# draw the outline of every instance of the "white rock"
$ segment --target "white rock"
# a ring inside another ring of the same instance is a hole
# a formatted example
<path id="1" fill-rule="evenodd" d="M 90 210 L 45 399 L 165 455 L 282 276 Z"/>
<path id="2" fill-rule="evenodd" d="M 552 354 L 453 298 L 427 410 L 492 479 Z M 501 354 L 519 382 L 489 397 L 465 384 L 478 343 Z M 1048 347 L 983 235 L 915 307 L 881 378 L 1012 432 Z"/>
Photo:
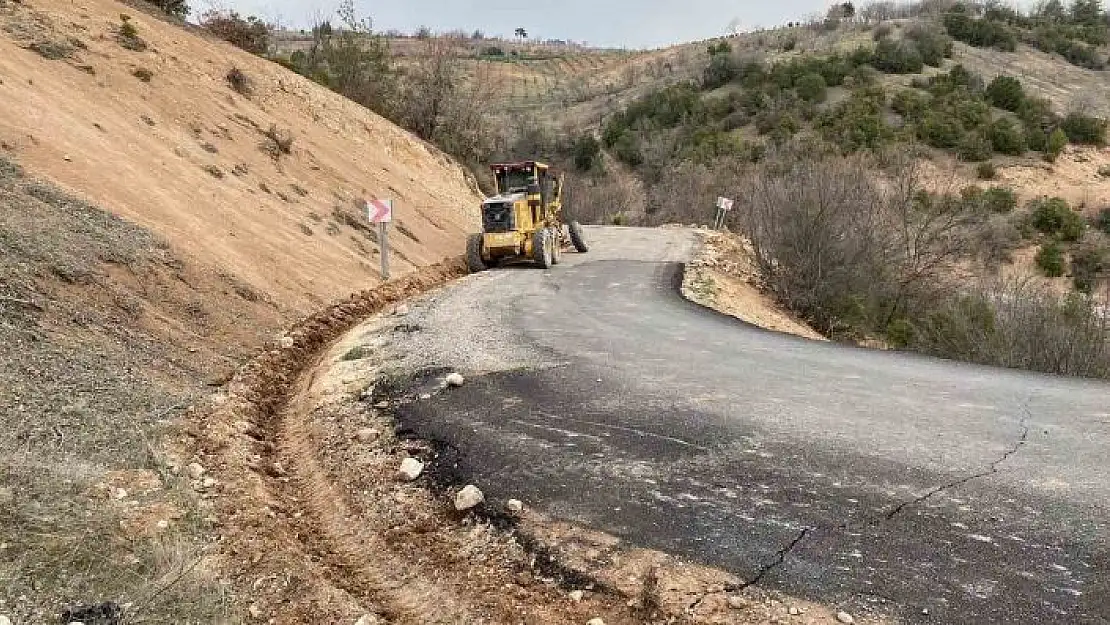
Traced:
<path id="1" fill-rule="evenodd" d="M 379 625 L 381 622 L 376 615 L 372 614 L 363 614 L 355 623 L 355 625 Z"/>
<path id="2" fill-rule="evenodd" d="M 356 434 L 356 439 L 362 443 L 369 443 L 377 440 L 380 435 L 379 431 L 373 428 L 361 428 Z"/>
<path id="3" fill-rule="evenodd" d="M 586 625 L 605 625 L 605 623 L 603 619 L 599 618 L 593 618 L 593 619 L 588 620 Z"/>
<path id="4" fill-rule="evenodd" d="M 464 511 L 476 507 L 484 501 L 484 495 L 480 489 L 473 485 L 467 485 L 456 494 L 454 502 L 455 508 L 459 511 Z"/>
<path id="5" fill-rule="evenodd" d="M 418 459 L 410 457 L 406 457 L 401 463 L 397 473 L 398 479 L 408 482 L 416 480 L 420 475 L 424 467 L 423 463 Z"/>
<path id="6" fill-rule="evenodd" d="M 394 313 L 397 316 L 403 316 L 409 314 L 409 307 L 405 304 L 400 304 L 395 308 Z"/>
<path id="7" fill-rule="evenodd" d="M 851 614 L 842 611 L 837 613 L 836 617 L 838 622 L 842 623 L 846 625 L 851 625 L 855 622 L 854 618 Z"/>
<path id="8" fill-rule="evenodd" d="M 800 609 L 794 606 L 791 606 L 788 611 L 788 613 L 792 616 L 797 616 L 801 614 L 801 613 Z"/>
<path id="9" fill-rule="evenodd" d="M 248 612 L 252 618 L 260 618 L 262 615 L 262 610 L 255 604 L 251 604 L 248 608 Z"/>
<path id="10" fill-rule="evenodd" d="M 194 462 L 189 464 L 186 468 L 186 472 L 190 479 L 197 480 L 201 478 L 206 471 L 204 467 L 199 464 Z"/>
<path id="11" fill-rule="evenodd" d="M 5 615 L 0 615 L 0 625 L 12 625 L 12 621 Z"/>
<path id="12" fill-rule="evenodd" d="M 569 597 L 572 601 L 577 602 L 583 601 L 584 593 L 582 590 L 574 590 L 569 593 Z"/>
<path id="13" fill-rule="evenodd" d="M 748 607 L 748 603 L 743 597 L 737 596 L 730 596 L 728 599 L 728 604 L 730 608 L 735 609 L 744 609 Z"/>
<path id="14" fill-rule="evenodd" d="M 430 394 L 424 393 L 426 394 L 422 394 L 418 397 L 422 400 L 426 400 L 431 399 L 432 395 Z"/>
<path id="15" fill-rule="evenodd" d="M 112 497 L 117 500 L 122 500 L 128 497 L 128 490 L 121 488 L 116 488 L 112 493 Z"/>
<path id="16" fill-rule="evenodd" d="M 390 405 L 389 401 L 385 400 L 381 401 L 380 401 L 375 404 L 375 408 L 382 409 L 388 408 Z"/>
<path id="17" fill-rule="evenodd" d="M 202 480 L 201 484 L 202 488 L 207 489 L 212 488 L 218 484 L 218 482 L 215 478 L 207 477 Z"/>
<path id="18" fill-rule="evenodd" d="M 453 372 L 446 377 L 446 384 L 451 387 L 460 387 L 464 384 L 465 380 L 463 376 L 457 372 Z"/>
<path id="19" fill-rule="evenodd" d="M 523 511 L 523 503 L 519 500 L 515 499 L 511 499 L 507 501 L 506 508 L 508 511 L 515 514 Z"/>
<path id="20" fill-rule="evenodd" d="M 280 340 L 280 345 L 282 349 L 289 349 L 294 347 L 295 343 L 294 338 L 287 336 L 283 336 Z"/>

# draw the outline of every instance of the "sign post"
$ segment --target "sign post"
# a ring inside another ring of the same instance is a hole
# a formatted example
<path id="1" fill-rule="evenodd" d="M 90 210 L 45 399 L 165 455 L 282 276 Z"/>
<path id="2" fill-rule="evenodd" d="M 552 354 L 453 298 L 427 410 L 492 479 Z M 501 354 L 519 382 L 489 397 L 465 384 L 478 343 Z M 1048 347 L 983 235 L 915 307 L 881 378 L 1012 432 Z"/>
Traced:
<path id="1" fill-rule="evenodd" d="M 732 199 L 722 197 L 718 197 L 716 205 L 717 210 L 714 225 L 714 230 L 718 230 L 722 228 L 724 224 L 724 220 L 727 213 L 732 210 L 734 203 Z"/>
<path id="2" fill-rule="evenodd" d="M 378 225 L 378 238 L 381 260 L 381 273 L 384 281 L 390 279 L 389 259 L 388 226 L 392 219 L 393 200 L 367 200 L 366 204 L 369 220 Z"/>

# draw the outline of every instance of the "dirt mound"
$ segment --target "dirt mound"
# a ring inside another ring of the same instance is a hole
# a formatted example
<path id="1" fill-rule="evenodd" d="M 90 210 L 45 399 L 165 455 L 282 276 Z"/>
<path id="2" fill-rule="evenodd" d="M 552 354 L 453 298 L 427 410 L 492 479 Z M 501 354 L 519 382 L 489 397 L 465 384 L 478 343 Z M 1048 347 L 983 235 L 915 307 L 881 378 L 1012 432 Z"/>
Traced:
<path id="1" fill-rule="evenodd" d="M 0 4 L 0 145 L 32 174 L 47 178 L 165 239 L 178 254 L 216 266 L 300 314 L 379 280 L 376 237 L 365 225 L 360 206 L 363 199 L 396 199 L 394 272 L 404 272 L 461 251 L 464 233 L 476 227 L 478 195 L 465 172 L 438 151 L 365 109 L 277 65 L 118 2 L 94 0 L 76 5 L 55 0 Z M 226 76 L 235 67 L 246 77 L 246 87 L 237 92 Z"/>

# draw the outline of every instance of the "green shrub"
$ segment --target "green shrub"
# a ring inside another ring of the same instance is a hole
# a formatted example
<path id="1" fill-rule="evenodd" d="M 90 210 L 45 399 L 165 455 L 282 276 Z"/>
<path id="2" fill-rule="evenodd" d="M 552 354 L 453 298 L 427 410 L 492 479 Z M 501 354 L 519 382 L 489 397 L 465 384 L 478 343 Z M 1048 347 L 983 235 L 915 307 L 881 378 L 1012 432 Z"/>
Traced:
<path id="1" fill-rule="evenodd" d="M 894 95 L 891 101 L 891 106 L 894 111 L 905 118 L 911 120 L 919 120 L 928 108 L 929 100 L 927 96 L 914 89 L 903 89 Z"/>
<path id="2" fill-rule="evenodd" d="M 992 162 L 981 162 L 977 168 L 977 177 L 981 180 L 994 180 L 997 174 L 996 168 Z"/>
<path id="3" fill-rule="evenodd" d="M 1110 270 L 1110 251 L 1102 241 L 1089 241 L 1079 246 L 1071 255 L 1071 272 L 1075 288 L 1081 292 L 1087 293 L 1091 292 L 1097 279 Z"/>
<path id="4" fill-rule="evenodd" d="M 593 170 L 600 162 L 600 157 L 601 145 L 592 135 L 587 133 L 580 136 L 574 143 L 572 149 L 573 158 L 576 169 L 581 172 L 585 172 Z"/>
<path id="5" fill-rule="evenodd" d="M 1018 156 L 1024 154 L 1026 147 L 1025 135 L 1022 129 L 1006 118 L 1000 118 L 991 124 L 988 134 L 994 151 L 1004 154 Z"/>
<path id="6" fill-rule="evenodd" d="M 1035 258 L 1036 265 L 1044 275 L 1051 278 L 1060 277 L 1064 275 L 1064 254 L 1059 244 L 1053 242 L 1041 246 Z"/>
<path id="7" fill-rule="evenodd" d="M 1061 128 L 1071 143 L 1096 145 L 1101 146 L 1106 144 L 1107 121 L 1080 113 L 1073 112 L 1065 116 L 1061 124 Z"/>
<path id="8" fill-rule="evenodd" d="M 881 88 L 876 89 L 863 89 L 854 91 L 849 99 L 821 114 L 816 121 L 816 126 L 826 140 L 846 153 L 854 152 L 861 149 L 871 149 L 879 147 L 893 137 L 893 131 L 883 119 L 883 109 L 885 101 Z"/>
<path id="9" fill-rule="evenodd" d="M 872 66 L 879 71 L 890 74 L 903 74 L 920 73 L 924 67 L 924 59 L 916 44 L 908 40 L 897 41 L 890 39 L 883 39 L 875 48 L 871 62 Z"/>
<path id="10" fill-rule="evenodd" d="M 615 157 L 626 164 L 635 167 L 643 164 L 643 158 L 639 141 L 633 133 L 625 131 L 616 141 L 611 148 Z"/>
<path id="11" fill-rule="evenodd" d="M 1053 163 L 1058 158 L 1067 144 L 1068 140 L 1066 133 L 1062 129 L 1057 128 L 1048 136 L 1044 150 L 1046 160 Z"/>
<path id="12" fill-rule="evenodd" d="M 183 20 L 191 11 L 186 0 L 151 0 L 151 4 L 157 7 L 169 15 Z"/>
<path id="13" fill-rule="evenodd" d="M 962 160 L 970 162 L 977 162 L 989 160 L 994 152 L 990 141 L 986 136 L 978 132 L 970 132 L 964 135 L 957 148 L 957 155 Z"/>
<path id="14" fill-rule="evenodd" d="M 1085 229 L 1085 224 L 1081 216 L 1071 208 L 1064 199 L 1058 197 L 1036 199 L 1030 203 L 1031 212 L 1030 222 L 1034 229 L 1042 233 L 1055 236 L 1064 241 L 1077 241 L 1083 236 Z"/>
<path id="15" fill-rule="evenodd" d="M 1101 210 L 1095 220 L 1095 226 L 1104 233 L 1110 235 L 1110 207 L 1101 209 Z"/>
<path id="16" fill-rule="evenodd" d="M 728 84 L 736 78 L 738 73 L 738 69 L 735 61 L 730 53 L 718 53 L 712 55 L 708 64 L 703 73 L 702 84 L 704 89 L 710 90 L 718 88 Z"/>
<path id="17" fill-rule="evenodd" d="M 897 349 L 909 348 L 914 342 L 916 330 L 913 325 L 909 320 L 900 318 L 893 321 L 886 327 L 885 334 L 888 344 Z"/>
<path id="18" fill-rule="evenodd" d="M 152 71 L 146 68 L 140 67 L 133 70 L 132 75 L 138 79 L 143 82 L 151 82 L 154 75 Z"/>
<path id="19" fill-rule="evenodd" d="M 1015 192 L 1011 189 L 1004 187 L 995 186 L 984 191 L 981 197 L 982 206 L 989 211 L 996 213 L 1008 213 L 1014 210 L 1017 205 L 1017 197 Z"/>
<path id="20" fill-rule="evenodd" d="M 990 47 L 1009 52 L 1016 50 L 1017 38 L 1015 34 L 1005 23 L 990 19 L 977 19 L 971 16 L 963 5 L 957 5 L 954 9 L 946 13 L 943 18 L 943 23 L 949 35 L 957 40 L 962 41 L 976 47 Z"/>
<path id="21" fill-rule="evenodd" d="M 986 99 L 992 106 L 1016 113 L 1021 107 L 1025 99 L 1023 87 L 1019 79 L 1013 77 L 1000 75 L 991 82 L 986 89 L 985 94 Z"/>
<path id="22" fill-rule="evenodd" d="M 483 48 L 481 52 L 481 56 L 490 57 L 504 57 L 505 55 L 504 51 L 501 47 L 495 46 L 488 46 Z"/>
<path id="23" fill-rule="evenodd" d="M 200 20 L 201 27 L 222 39 L 252 54 L 263 55 L 268 51 L 273 27 L 261 19 L 253 15 L 243 19 L 237 11 L 217 10 L 213 9 L 203 14 Z"/>
<path id="24" fill-rule="evenodd" d="M 796 89 L 799 97 L 808 102 L 823 102 L 827 96 L 827 87 L 825 79 L 821 74 L 815 73 L 809 73 L 799 78 L 796 84 Z"/>
<path id="25" fill-rule="evenodd" d="M 951 149 L 957 147 L 964 132 L 958 120 L 946 112 L 930 109 L 925 115 L 917 128 L 917 136 L 930 146 L 943 149 Z"/>
<path id="26" fill-rule="evenodd" d="M 940 67 L 943 63 L 944 59 L 952 55 L 953 45 L 952 39 L 938 29 L 919 23 L 910 26 L 905 33 L 905 38 L 914 43 L 922 58 L 924 64 L 935 67 Z"/>

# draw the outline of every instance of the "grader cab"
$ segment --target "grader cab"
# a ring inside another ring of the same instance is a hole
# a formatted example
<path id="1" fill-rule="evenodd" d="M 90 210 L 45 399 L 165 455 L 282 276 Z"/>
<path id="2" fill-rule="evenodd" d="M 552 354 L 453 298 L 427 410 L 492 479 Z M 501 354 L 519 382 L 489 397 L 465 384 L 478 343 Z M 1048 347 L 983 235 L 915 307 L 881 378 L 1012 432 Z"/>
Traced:
<path id="1" fill-rule="evenodd" d="M 496 164 L 491 166 L 496 186 L 496 195 L 485 200 L 482 205 L 482 232 L 470 235 L 467 244 L 467 262 L 473 273 L 504 262 L 516 260 L 530 260 L 545 269 L 559 262 L 562 248 L 569 243 L 581 254 L 588 250 L 579 222 L 564 223 L 562 219 L 563 178 L 544 163 L 529 162 Z"/>

